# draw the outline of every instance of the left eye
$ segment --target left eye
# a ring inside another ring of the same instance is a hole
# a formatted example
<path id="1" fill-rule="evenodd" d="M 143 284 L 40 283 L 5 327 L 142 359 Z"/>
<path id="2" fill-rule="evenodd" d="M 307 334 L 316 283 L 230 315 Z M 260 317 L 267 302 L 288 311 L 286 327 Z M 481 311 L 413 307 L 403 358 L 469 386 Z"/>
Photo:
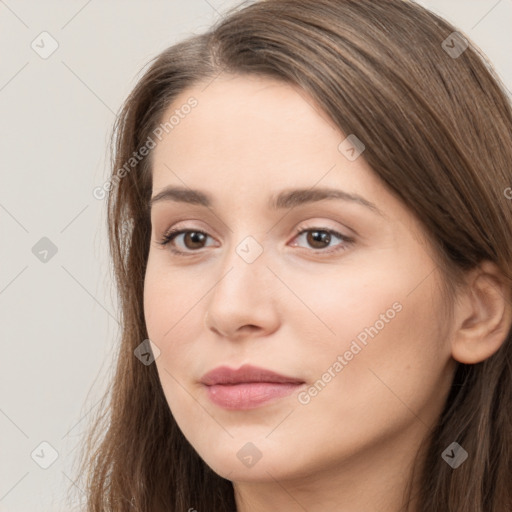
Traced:
<path id="1" fill-rule="evenodd" d="M 343 235 L 337 231 L 325 228 L 309 228 L 300 231 L 295 238 L 298 239 L 306 235 L 305 239 L 309 246 L 315 249 L 326 249 L 334 238 L 338 238 L 342 243 L 338 244 L 333 248 L 323 252 L 332 252 L 345 249 L 347 245 L 353 243 L 352 239 Z"/>

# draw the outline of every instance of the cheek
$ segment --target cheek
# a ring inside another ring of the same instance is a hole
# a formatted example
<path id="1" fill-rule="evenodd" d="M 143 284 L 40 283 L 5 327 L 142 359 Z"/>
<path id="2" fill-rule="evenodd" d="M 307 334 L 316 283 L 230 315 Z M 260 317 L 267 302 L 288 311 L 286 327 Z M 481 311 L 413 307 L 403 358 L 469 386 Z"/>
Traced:
<path id="1" fill-rule="evenodd" d="M 351 341 L 357 338 L 363 346 L 365 341 L 369 343 L 377 329 L 379 338 L 394 323 L 399 323 L 404 295 L 403 290 L 407 289 L 407 283 L 402 283 L 396 276 L 387 283 L 383 277 L 389 273 L 389 269 L 380 268 L 373 264 L 372 271 L 342 265 L 338 268 L 319 268 L 315 274 L 311 273 L 294 276 L 290 273 L 284 275 L 284 280 L 293 284 L 294 297 L 282 302 L 282 310 L 283 321 L 292 325 L 303 350 L 314 351 L 320 359 L 322 355 L 332 358 L 350 349 Z M 376 324 L 376 329 L 371 329 L 371 334 L 367 331 Z"/>
<path id="2" fill-rule="evenodd" d="M 441 336 L 443 317 L 438 277 L 435 273 L 424 279 L 432 267 L 427 262 L 418 261 L 418 272 L 401 270 L 398 259 L 391 263 L 382 258 L 372 264 L 361 266 L 359 270 L 328 272 L 324 269 L 317 275 L 295 281 L 294 292 L 303 299 L 308 308 L 296 301 L 290 302 L 285 318 L 294 318 L 294 333 L 300 340 L 304 374 L 309 382 L 318 383 L 312 394 L 324 395 L 322 400 L 311 397 L 312 402 L 335 401 L 337 396 L 344 396 L 351 403 L 369 404 L 369 397 L 374 396 L 377 409 L 389 399 L 397 401 L 397 395 L 409 403 L 424 400 L 441 377 L 450 356 L 449 345 Z"/>
<path id="3" fill-rule="evenodd" d="M 302 397 L 303 402 L 310 401 L 304 408 L 311 408 L 310 413 L 323 416 L 328 423 L 342 420 L 345 431 L 349 437 L 371 439 L 399 429 L 409 422 L 418 420 L 416 414 L 427 423 L 433 420 L 447 387 L 446 366 L 450 357 L 449 344 L 439 336 L 442 313 L 438 285 L 433 276 L 418 286 L 415 276 L 395 273 L 393 278 L 383 279 L 380 273 L 381 279 L 358 286 L 354 279 L 338 289 L 331 288 L 331 297 L 336 303 L 324 302 L 324 319 L 336 333 L 318 341 L 319 350 L 312 352 L 310 360 L 310 381 L 312 385 Z"/>
<path id="4" fill-rule="evenodd" d="M 184 272 L 178 269 L 173 270 L 169 265 L 165 263 L 165 258 L 160 255 L 152 260 L 150 252 L 144 283 L 144 315 L 150 339 L 156 343 L 160 341 L 163 350 L 170 343 L 172 339 L 187 340 L 186 332 L 192 327 L 201 327 L 196 318 L 201 308 L 200 300 L 208 293 L 210 287 L 199 271 L 194 272 L 190 271 Z M 189 320 L 194 316 L 194 321 Z M 186 324 L 187 329 L 183 329 Z"/>
<path id="5" fill-rule="evenodd" d="M 191 378 L 201 376 L 201 348 L 197 342 L 204 330 L 204 309 L 201 303 L 211 287 L 199 273 L 195 276 L 179 270 L 175 271 L 149 259 L 144 286 L 144 313 L 148 336 L 159 348 L 160 355 L 155 362 L 167 400 L 173 412 L 184 407 L 190 408 L 193 401 L 183 387 L 188 387 Z"/>

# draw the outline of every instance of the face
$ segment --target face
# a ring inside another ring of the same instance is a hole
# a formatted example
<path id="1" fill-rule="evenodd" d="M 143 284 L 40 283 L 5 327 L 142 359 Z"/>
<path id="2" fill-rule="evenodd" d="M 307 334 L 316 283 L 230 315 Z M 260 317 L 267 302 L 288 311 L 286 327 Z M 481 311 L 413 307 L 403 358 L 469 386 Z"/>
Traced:
<path id="1" fill-rule="evenodd" d="M 305 478 L 386 453 L 411 454 L 440 413 L 453 373 L 441 294 L 441 277 L 418 222 L 400 201 L 384 187 L 360 154 L 342 134 L 303 91 L 267 78 L 223 75 L 206 87 L 202 83 L 179 96 L 164 116 L 165 121 L 192 96 L 198 104 L 162 137 L 153 151 L 152 235 L 144 291 L 144 310 L 149 337 L 161 352 L 155 362 L 169 408 L 189 443 L 216 473 L 233 481 L 263 481 Z M 220 366 L 234 371 L 247 364 L 282 376 L 281 380 L 263 372 L 219 373 L 205 384 L 203 376 Z M 161 245 L 169 230 L 177 230 Z M 171 194 L 168 187 L 184 189 Z"/>

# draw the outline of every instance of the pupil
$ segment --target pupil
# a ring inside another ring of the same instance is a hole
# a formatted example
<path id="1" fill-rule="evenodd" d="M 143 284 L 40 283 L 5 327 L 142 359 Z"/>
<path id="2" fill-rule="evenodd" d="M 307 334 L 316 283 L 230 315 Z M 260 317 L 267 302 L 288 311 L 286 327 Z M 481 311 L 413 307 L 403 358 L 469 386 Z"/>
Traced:
<path id="1" fill-rule="evenodd" d="M 204 234 L 203 233 L 195 232 L 191 232 L 187 233 L 188 238 L 192 240 L 192 243 L 193 245 L 197 243 L 200 245 L 204 238 Z M 186 245 L 188 246 L 187 242 Z"/>
<path id="2" fill-rule="evenodd" d="M 328 245 L 330 241 L 330 235 L 328 232 L 316 231 L 311 231 L 308 235 L 308 243 L 315 247 L 323 247 L 325 246 L 321 245 L 326 243 Z M 317 244 L 319 243 L 320 245 Z"/>

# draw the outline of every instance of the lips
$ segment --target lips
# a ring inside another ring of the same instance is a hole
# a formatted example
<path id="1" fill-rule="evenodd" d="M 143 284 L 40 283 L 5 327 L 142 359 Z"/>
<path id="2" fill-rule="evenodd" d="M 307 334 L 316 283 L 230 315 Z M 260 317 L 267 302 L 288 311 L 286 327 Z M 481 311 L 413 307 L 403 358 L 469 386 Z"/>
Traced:
<path id="1" fill-rule="evenodd" d="M 252 409 L 272 400 L 288 396 L 304 384 L 303 380 L 279 374 L 269 370 L 249 365 L 245 365 L 235 370 L 225 366 L 219 367 L 209 372 L 202 377 L 200 382 L 205 386 L 209 399 L 215 404 L 226 409 Z"/>
<path id="2" fill-rule="evenodd" d="M 302 380 L 282 375 L 263 368 L 247 365 L 243 365 L 239 369 L 235 370 L 225 366 L 218 367 L 204 375 L 200 382 L 208 386 L 215 385 L 229 385 L 245 383 L 259 383 L 257 382 L 300 384 L 304 382 Z"/>

